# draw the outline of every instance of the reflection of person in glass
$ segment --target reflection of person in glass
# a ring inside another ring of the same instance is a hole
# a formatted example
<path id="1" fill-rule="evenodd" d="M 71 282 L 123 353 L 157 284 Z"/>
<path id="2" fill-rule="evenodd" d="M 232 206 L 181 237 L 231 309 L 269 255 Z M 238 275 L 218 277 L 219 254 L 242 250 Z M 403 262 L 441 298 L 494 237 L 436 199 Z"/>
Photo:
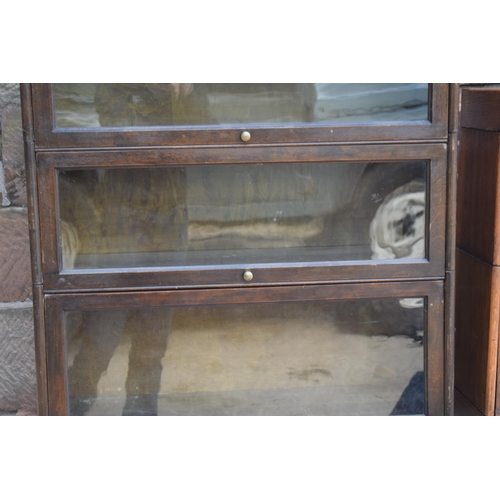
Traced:
<path id="1" fill-rule="evenodd" d="M 127 84 L 96 84 L 94 100 L 96 109 L 99 115 L 100 125 L 105 127 L 150 126 L 170 125 L 179 122 L 185 124 L 206 122 L 206 95 L 203 84 L 181 83 Z"/>
<path id="2" fill-rule="evenodd" d="M 141 258 L 184 249 L 187 241 L 187 217 L 185 203 L 185 172 L 182 168 L 158 169 L 124 169 L 67 171 L 59 177 L 61 213 L 65 218 L 62 225 L 63 245 L 63 264 L 67 269 L 80 259 L 79 267 L 102 267 L 101 259 L 109 259 L 108 267 L 120 267 L 120 261 L 125 263 L 127 259 L 140 263 Z M 165 353 L 172 317 L 170 308 L 152 309 L 87 311 L 81 313 L 81 325 L 74 328 L 81 336 L 81 346 L 69 373 L 70 393 L 74 406 L 71 410 L 73 414 L 84 414 L 97 394 L 97 385 L 102 374 L 106 369 L 124 332 L 130 333 L 132 341 L 126 386 L 127 398 L 124 414 L 155 414 L 161 374 L 161 360 Z M 73 255 L 67 255 L 67 247 L 73 245 Z"/>
<path id="3" fill-rule="evenodd" d="M 126 333 L 131 335 L 131 344 L 128 363 L 128 372 L 125 385 L 126 401 L 122 415 L 157 415 L 157 410 L 162 368 L 161 360 L 165 354 L 172 320 L 172 310 L 168 308 L 152 308 L 148 309 L 124 310 L 123 309 L 86 311 L 81 312 L 80 325 L 76 327 L 81 337 L 80 348 L 69 371 L 70 415 L 83 415 L 88 412 L 98 394 L 97 387 L 102 374 L 106 371 L 118 345 Z"/>
<path id="4" fill-rule="evenodd" d="M 187 216 L 185 204 L 185 171 L 181 168 L 126 169 L 67 171 L 60 176 L 60 200 L 61 212 L 65 218 L 63 230 L 63 264 L 68 268 L 73 261 L 80 267 L 102 267 L 102 259 L 109 262 L 103 266 L 119 268 L 120 262 L 137 262 L 136 266 L 141 266 L 148 257 L 185 249 L 187 238 Z M 83 414 L 92 401 L 83 402 L 97 395 L 97 385 L 101 375 L 105 371 L 124 332 L 130 333 L 132 340 L 126 386 L 127 398 L 124 414 L 155 414 L 161 373 L 161 360 L 165 353 L 172 316 L 170 308 L 151 309 L 86 311 L 81 313 L 81 325 L 76 327 L 81 337 L 81 347 L 70 370 L 70 396 L 80 408 L 72 408 L 72 413 Z M 71 235 L 67 240 L 77 242 L 77 255 L 65 256 L 65 234 Z"/>
<path id="5" fill-rule="evenodd" d="M 166 252 L 185 250 L 187 238 L 186 188 L 185 170 L 181 168 L 119 168 L 70 171 L 63 172 L 59 177 L 63 243 L 63 265 L 67 268 L 80 259 L 79 267 L 102 267 L 100 259 L 109 259 L 112 267 L 120 267 L 119 260 L 130 259 L 142 267 L 141 258 Z M 70 413 L 82 415 L 87 412 L 97 396 L 98 383 L 122 339 L 129 334 L 131 339 L 126 385 L 126 400 L 123 415 L 156 415 L 162 368 L 161 361 L 165 353 L 172 320 L 171 308 L 124 309 L 85 311 L 76 316 L 79 320 L 72 330 L 80 340 L 80 347 L 69 369 Z M 193 95 L 193 84 L 103 84 L 96 87 L 95 103 L 102 126 L 128 126 L 166 124 L 172 123 L 172 101 L 188 101 Z M 64 250 L 73 245 L 73 254 L 68 255 Z"/>

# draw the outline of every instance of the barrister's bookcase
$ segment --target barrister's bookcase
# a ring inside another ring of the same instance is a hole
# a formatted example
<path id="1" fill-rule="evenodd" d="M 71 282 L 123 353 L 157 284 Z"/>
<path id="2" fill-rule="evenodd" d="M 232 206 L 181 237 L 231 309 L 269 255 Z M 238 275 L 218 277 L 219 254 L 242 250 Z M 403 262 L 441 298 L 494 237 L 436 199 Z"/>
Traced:
<path id="1" fill-rule="evenodd" d="M 23 84 L 23 109 L 30 203 L 40 413 L 54 415 L 444 415 L 453 413 L 453 336 L 454 222 L 457 86 L 445 84 Z"/>

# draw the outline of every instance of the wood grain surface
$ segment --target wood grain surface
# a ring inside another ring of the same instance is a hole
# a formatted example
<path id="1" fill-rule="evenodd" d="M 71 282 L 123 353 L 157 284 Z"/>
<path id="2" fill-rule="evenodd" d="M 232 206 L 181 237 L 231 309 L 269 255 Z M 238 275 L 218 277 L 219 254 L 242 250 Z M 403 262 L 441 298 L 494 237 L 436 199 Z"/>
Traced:
<path id="1" fill-rule="evenodd" d="M 486 415 L 492 415 L 495 407 L 496 377 L 500 300 L 500 268 L 487 264 L 461 250 L 457 250 L 456 325 L 456 364 L 455 384 L 457 388 L 475 406 Z"/>
<path id="2" fill-rule="evenodd" d="M 500 188 L 499 183 L 500 139 L 499 133 L 467 129 L 462 129 L 460 135 L 460 152 L 458 169 L 457 240 L 457 247 L 481 259 L 485 262 L 496 265 L 500 263 L 500 205 L 497 194 Z"/>
<path id="3" fill-rule="evenodd" d="M 462 93 L 461 127 L 489 131 L 500 131 L 500 88 L 463 88 Z"/>

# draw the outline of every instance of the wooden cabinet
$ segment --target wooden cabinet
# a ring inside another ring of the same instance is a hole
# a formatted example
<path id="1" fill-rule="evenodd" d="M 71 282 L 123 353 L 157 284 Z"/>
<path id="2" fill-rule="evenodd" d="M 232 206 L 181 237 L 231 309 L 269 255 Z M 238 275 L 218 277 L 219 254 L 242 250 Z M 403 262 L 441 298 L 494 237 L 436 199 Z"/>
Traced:
<path id="1" fill-rule="evenodd" d="M 500 263 L 500 218 L 498 214 L 500 154 L 500 88 L 463 88 L 462 93 L 462 108 L 460 124 L 457 230 L 457 256 L 456 371 L 455 380 L 457 407 L 457 414 L 474 415 L 498 415 L 499 410 L 498 373 L 498 340 L 500 301 L 499 267 Z"/>
<path id="2" fill-rule="evenodd" d="M 273 415 L 322 414 L 451 414 L 453 410 L 453 256 L 457 87 L 443 84 L 30 84 L 22 89 L 31 200 L 33 271 L 35 286 L 40 409 L 48 414 Z"/>

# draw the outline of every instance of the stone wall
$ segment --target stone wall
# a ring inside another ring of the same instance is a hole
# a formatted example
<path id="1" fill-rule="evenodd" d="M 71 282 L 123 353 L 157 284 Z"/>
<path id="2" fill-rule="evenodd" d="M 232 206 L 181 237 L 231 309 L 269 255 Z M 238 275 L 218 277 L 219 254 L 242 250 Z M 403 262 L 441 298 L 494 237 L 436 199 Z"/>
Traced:
<path id="1" fill-rule="evenodd" d="M 19 84 L 0 83 L 0 414 L 16 414 L 20 415 L 37 414 L 36 384 L 30 254 L 27 209 L 26 178 L 25 174 Z"/>

